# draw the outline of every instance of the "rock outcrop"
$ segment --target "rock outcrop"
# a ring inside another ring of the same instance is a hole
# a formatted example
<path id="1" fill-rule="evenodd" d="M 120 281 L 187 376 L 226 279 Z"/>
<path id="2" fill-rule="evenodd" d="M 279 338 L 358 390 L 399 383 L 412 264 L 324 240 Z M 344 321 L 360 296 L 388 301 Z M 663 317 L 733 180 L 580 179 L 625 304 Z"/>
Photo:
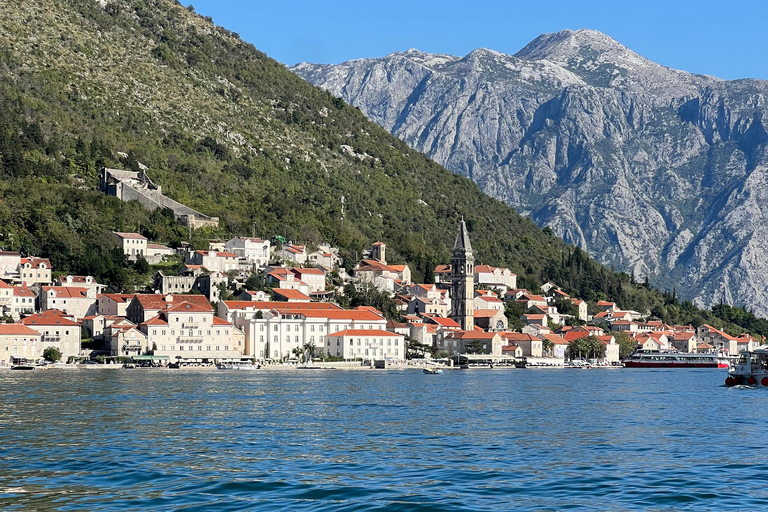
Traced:
<path id="1" fill-rule="evenodd" d="M 638 55 L 604 34 L 589 29 L 542 35 L 513 56 L 479 48 L 462 58 L 410 50 L 382 58 L 356 60 L 337 65 L 300 64 L 291 68 L 296 74 L 357 106 L 373 120 L 457 174 L 470 176 L 486 193 L 503 200 L 565 239 L 584 248 L 600 261 L 626 270 L 657 285 L 706 307 L 721 300 L 768 315 L 768 256 L 765 242 L 768 229 L 768 136 L 763 119 L 768 119 L 768 82 L 757 80 L 728 81 L 667 68 Z"/>

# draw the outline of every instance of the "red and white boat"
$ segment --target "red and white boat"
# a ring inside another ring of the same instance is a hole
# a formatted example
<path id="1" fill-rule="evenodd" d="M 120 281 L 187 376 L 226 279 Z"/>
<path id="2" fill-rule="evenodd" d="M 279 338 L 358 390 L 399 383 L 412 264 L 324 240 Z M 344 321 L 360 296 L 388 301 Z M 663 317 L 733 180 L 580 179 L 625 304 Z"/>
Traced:
<path id="1" fill-rule="evenodd" d="M 741 353 L 736 361 L 731 366 L 729 370 L 729 374 L 725 381 L 726 386 L 733 386 L 742 385 L 756 387 L 768 387 L 768 345 L 763 345 L 752 351 L 745 351 Z"/>
<path id="2" fill-rule="evenodd" d="M 719 357 L 717 354 L 702 354 L 688 353 L 666 352 L 641 352 L 633 355 L 623 361 L 625 367 L 630 368 L 728 368 L 728 362 Z"/>

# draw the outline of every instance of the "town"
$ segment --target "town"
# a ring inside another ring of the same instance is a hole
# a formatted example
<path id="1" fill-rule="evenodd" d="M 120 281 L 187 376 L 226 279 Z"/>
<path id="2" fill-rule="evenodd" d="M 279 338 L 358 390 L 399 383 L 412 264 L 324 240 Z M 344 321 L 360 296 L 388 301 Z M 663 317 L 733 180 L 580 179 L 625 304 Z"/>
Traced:
<path id="1" fill-rule="evenodd" d="M 402 367 L 409 360 L 439 360 L 464 364 L 511 365 L 524 360 L 530 365 L 563 366 L 567 360 L 589 359 L 596 365 L 619 365 L 621 359 L 639 350 L 732 355 L 760 345 L 751 335 L 731 336 L 710 326 L 671 326 L 650 318 L 648 312 L 624 311 L 611 301 L 599 301 L 592 305 L 569 295 L 550 282 L 533 291 L 517 288 L 517 276 L 508 269 L 476 263 L 466 225 L 461 219 L 450 263 L 436 266 L 433 283 L 413 283 L 409 265 L 388 263 L 385 242 L 374 242 L 348 275 L 337 249 L 326 244 L 310 247 L 275 238 L 238 237 L 210 241 L 207 251 L 183 246 L 176 249 L 153 243 L 139 233 L 114 232 L 114 239 L 129 261 L 179 262 L 176 274 L 158 269 L 147 293 L 113 293 L 90 276 L 61 275 L 54 280 L 50 259 L 0 251 L 0 311 L 8 323 L 0 324 L 0 364 L 6 366 L 44 359 L 71 363 L 89 360 L 162 366 L 210 366 L 222 361 L 252 361 L 260 365 L 288 365 L 327 360 L 361 366 Z M 364 299 L 369 295 L 388 302 L 393 312 L 387 314 Z M 352 293 L 362 305 L 342 307 Z"/>

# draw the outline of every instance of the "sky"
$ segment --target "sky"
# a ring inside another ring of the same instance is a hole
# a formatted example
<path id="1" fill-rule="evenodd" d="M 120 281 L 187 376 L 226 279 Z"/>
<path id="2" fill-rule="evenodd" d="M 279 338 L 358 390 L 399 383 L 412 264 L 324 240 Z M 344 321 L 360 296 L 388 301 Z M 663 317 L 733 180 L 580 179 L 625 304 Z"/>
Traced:
<path id="1" fill-rule="evenodd" d="M 445 53 L 462 56 L 480 46 L 513 55 L 540 34 L 567 29 L 591 28 L 603 32 L 634 51 L 662 65 L 726 79 L 749 78 L 768 79 L 768 0 L 641 0 L 445 0 L 328 1 L 290 0 L 192 0 L 196 12 L 213 18 L 215 23 L 239 34 L 241 38 L 280 62 L 290 65 L 300 62 L 337 63 L 357 58 L 378 57 L 412 48 L 431 53 Z"/>

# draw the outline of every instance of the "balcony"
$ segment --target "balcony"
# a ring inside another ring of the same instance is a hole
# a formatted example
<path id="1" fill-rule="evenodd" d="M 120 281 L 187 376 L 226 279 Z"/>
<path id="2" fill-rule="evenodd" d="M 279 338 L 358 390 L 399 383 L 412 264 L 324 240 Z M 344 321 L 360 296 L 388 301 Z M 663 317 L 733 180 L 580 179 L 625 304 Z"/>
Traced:
<path id="1" fill-rule="evenodd" d="M 194 323 L 184 322 L 186 323 L 182 323 L 182 329 L 197 329 L 199 325 L 198 323 Z"/>
<path id="2" fill-rule="evenodd" d="M 177 339 L 177 343 L 182 344 L 199 344 L 204 342 L 202 341 L 204 341 L 202 337 L 179 336 Z"/>
<path id="3" fill-rule="evenodd" d="M 43 336 L 41 340 L 44 343 L 57 343 L 61 342 L 61 337 L 59 336 Z"/>
<path id="4" fill-rule="evenodd" d="M 122 348 L 123 351 L 139 351 L 139 352 L 144 349 L 143 348 L 140 344 L 136 345 L 125 344 Z"/>

